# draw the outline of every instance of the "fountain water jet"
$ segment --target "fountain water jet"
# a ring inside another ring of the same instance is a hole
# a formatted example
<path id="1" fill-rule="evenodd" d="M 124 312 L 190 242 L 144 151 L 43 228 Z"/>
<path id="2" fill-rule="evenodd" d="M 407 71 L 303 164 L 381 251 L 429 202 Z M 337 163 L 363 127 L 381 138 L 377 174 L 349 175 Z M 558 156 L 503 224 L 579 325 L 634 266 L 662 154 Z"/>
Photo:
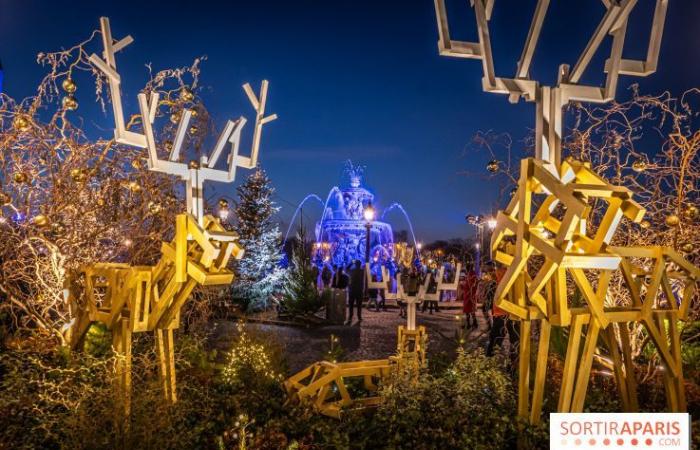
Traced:
<path id="1" fill-rule="evenodd" d="M 319 203 L 325 210 L 325 205 L 322 199 L 318 195 L 314 194 L 309 194 L 299 203 L 291 219 L 287 229 L 285 235 L 283 242 L 283 248 L 287 241 L 289 233 L 293 224 L 294 224 L 297 217 L 301 209 L 306 202 L 311 199 L 316 199 Z"/>

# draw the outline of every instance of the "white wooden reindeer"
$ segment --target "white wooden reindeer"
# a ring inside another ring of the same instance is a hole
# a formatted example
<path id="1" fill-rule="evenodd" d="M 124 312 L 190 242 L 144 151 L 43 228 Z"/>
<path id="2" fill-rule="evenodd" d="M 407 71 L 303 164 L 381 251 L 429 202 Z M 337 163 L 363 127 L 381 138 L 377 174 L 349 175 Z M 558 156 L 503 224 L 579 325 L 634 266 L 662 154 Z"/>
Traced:
<path id="1" fill-rule="evenodd" d="M 117 71 L 115 54 L 134 41 L 130 35 L 116 42 L 112 38 L 109 19 L 103 16 L 100 20 L 104 47 L 103 58 L 95 54 L 90 55 L 90 60 L 107 78 L 110 87 L 115 123 L 115 140 L 119 143 L 148 149 L 148 166 L 150 170 L 176 175 L 186 182 L 187 211 L 197 218 L 201 226 L 204 218 L 203 183 L 207 181 L 230 183 L 234 181 L 237 167 L 252 169 L 256 167 L 262 130 L 263 125 L 276 119 L 276 113 L 265 117 L 265 110 L 268 87 L 268 81 L 263 79 L 259 98 L 247 82 L 243 87 L 256 113 L 256 118 L 250 157 L 245 157 L 239 153 L 241 132 L 247 120 L 242 116 L 235 120 L 228 120 L 214 147 L 209 156 L 201 156 L 198 166 L 178 161 L 189 127 L 192 111 L 188 109 L 183 110 L 168 159 L 164 160 L 158 157 L 153 127 L 158 106 L 159 94 L 154 92 L 149 94 L 142 92 L 138 94 L 138 101 L 143 123 L 143 133 L 134 132 L 126 129 L 121 99 L 121 77 Z M 232 147 L 228 160 L 228 170 L 214 169 L 228 142 Z"/>

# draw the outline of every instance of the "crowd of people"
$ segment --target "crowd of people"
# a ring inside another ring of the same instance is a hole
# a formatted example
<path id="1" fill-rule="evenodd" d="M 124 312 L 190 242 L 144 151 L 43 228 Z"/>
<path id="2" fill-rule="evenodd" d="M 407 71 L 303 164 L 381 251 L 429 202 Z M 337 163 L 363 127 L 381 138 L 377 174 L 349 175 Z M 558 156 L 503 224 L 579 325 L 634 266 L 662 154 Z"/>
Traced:
<path id="1" fill-rule="evenodd" d="M 395 268 L 391 281 L 391 289 L 395 292 L 397 286 L 392 284 L 400 283 L 405 294 L 410 297 L 416 296 L 421 286 L 427 285 L 426 292 L 429 299 L 422 301 L 421 311 L 431 314 L 440 310 L 439 302 L 454 300 L 461 302 L 465 326 L 468 330 L 481 328 L 477 317 L 477 308 L 481 308 L 484 324 L 489 333 L 486 351 L 487 356 L 493 356 L 496 347 L 502 347 L 507 336 L 510 343 L 509 347 L 512 360 L 516 360 L 519 337 L 515 322 L 509 318 L 507 313 L 496 305 L 494 301 L 498 283 L 505 272 L 505 267 L 496 267 L 493 263 L 485 265 L 483 272 L 479 275 L 470 265 L 457 274 L 453 265 L 445 266 L 443 283 L 452 283 L 455 276 L 459 276 L 458 288 L 456 294 L 446 291 L 437 292 L 439 285 L 439 272 L 415 266 Z M 367 288 L 364 265 L 359 261 L 355 261 L 347 267 L 324 265 L 319 274 L 319 288 L 344 291 L 348 312 L 346 325 L 352 324 L 356 312 L 358 323 L 362 322 L 362 310 L 365 299 L 369 308 L 374 307 L 375 311 L 387 311 L 385 293 L 384 289 Z M 400 317 L 407 317 L 407 304 L 401 299 L 397 299 Z M 374 271 L 371 276 L 373 281 L 381 281 L 381 276 Z"/>

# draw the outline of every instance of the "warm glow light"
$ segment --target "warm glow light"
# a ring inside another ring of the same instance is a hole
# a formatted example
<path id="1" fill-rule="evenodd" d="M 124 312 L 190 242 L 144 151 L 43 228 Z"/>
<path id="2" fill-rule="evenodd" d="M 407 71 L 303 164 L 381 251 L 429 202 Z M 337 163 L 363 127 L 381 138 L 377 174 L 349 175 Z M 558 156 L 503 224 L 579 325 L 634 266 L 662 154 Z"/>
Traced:
<path id="1" fill-rule="evenodd" d="M 476 242 L 475 247 L 477 250 L 480 248 L 480 244 L 478 243 L 477 244 Z"/>
<path id="2" fill-rule="evenodd" d="M 422 248 L 422 244 L 423 243 L 420 242 L 416 243 L 416 247 L 419 252 Z"/>
<path id="3" fill-rule="evenodd" d="M 226 220 L 228 217 L 229 213 L 229 209 L 227 208 L 221 208 L 218 213 L 219 216 L 221 220 Z"/>
<path id="4" fill-rule="evenodd" d="M 366 221 L 370 222 L 374 220 L 375 216 L 375 211 L 371 204 L 371 202 L 364 210 L 363 214 Z"/>
<path id="5" fill-rule="evenodd" d="M 495 218 L 491 218 L 487 220 L 487 224 L 490 230 L 491 229 L 495 229 L 497 222 Z"/>

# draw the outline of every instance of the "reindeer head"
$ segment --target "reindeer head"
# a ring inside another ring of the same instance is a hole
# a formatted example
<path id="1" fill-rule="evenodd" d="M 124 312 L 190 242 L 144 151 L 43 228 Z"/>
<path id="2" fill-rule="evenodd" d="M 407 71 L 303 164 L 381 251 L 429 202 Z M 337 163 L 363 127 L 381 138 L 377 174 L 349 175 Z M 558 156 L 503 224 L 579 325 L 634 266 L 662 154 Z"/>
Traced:
<path id="1" fill-rule="evenodd" d="M 496 77 L 491 47 L 489 24 L 495 0 L 470 0 L 475 12 L 479 41 L 475 42 L 454 41 L 450 38 L 445 0 L 434 0 L 439 34 L 438 47 L 441 55 L 482 60 L 484 76 L 482 82 L 484 91 L 507 94 L 511 102 L 515 103 L 522 97 L 529 101 L 537 102 L 536 151 L 537 158 L 549 164 L 554 175 L 561 164 L 561 108 L 570 101 L 604 103 L 614 99 L 619 75 L 646 76 L 656 71 L 668 0 L 656 0 L 656 4 L 647 54 L 645 61 L 623 59 L 622 55 L 628 19 L 638 0 L 602 0 L 606 11 L 572 71 L 567 64 L 560 64 L 557 85 L 552 87 L 540 86 L 538 81 L 529 79 L 529 70 L 550 0 L 538 0 L 525 44 L 513 78 Z M 613 36 L 610 55 L 605 64 L 606 78 L 604 87 L 582 85 L 578 83 L 589 64 L 607 34 Z"/>
<path id="2" fill-rule="evenodd" d="M 235 180 L 237 167 L 250 169 L 256 168 L 262 129 L 263 125 L 277 118 L 276 113 L 265 117 L 268 81 L 263 79 L 259 98 L 256 96 L 249 84 L 245 84 L 243 88 L 256 112 L 256 119 L 250 156 L 246 157 L 239 153 L 241 133 L 247 120 L 243 117 L 233 120 L 228 120 L 213 149 L 208 156 L 202 156 L 196 165 L 178 162 L 192 114 L 191 110 L 185 109 L 180 119 L 168 159 L 160 159 L 158 155 L 153 128 L 159 99 L 158 93 L 138 93 L 138 100 L 143 126 L 143 135 L 126 129 L 120 91 L 121 76 L 117 73 L 115 54 L 134 41 L 130 35 L 118 41 L 113 40 L 108 17 L 102 17 L 100 21 L 104 48 L 103 59 L 93 53 L 89 59 L 107 78 L 111 94 L 115 125 L 114 133 L 116 142 L 141 148 L 146 148 L 148 152 L 148 169 L 178 176 L 187 183 L 187 211 L 196 217 L 201 227 L 204 218 L 203 189 L 203 181 L 214 181 L 230 183 Z M 215 167 L 227 144 L 231 144 L 227 170 L 217 170 Z"/>

